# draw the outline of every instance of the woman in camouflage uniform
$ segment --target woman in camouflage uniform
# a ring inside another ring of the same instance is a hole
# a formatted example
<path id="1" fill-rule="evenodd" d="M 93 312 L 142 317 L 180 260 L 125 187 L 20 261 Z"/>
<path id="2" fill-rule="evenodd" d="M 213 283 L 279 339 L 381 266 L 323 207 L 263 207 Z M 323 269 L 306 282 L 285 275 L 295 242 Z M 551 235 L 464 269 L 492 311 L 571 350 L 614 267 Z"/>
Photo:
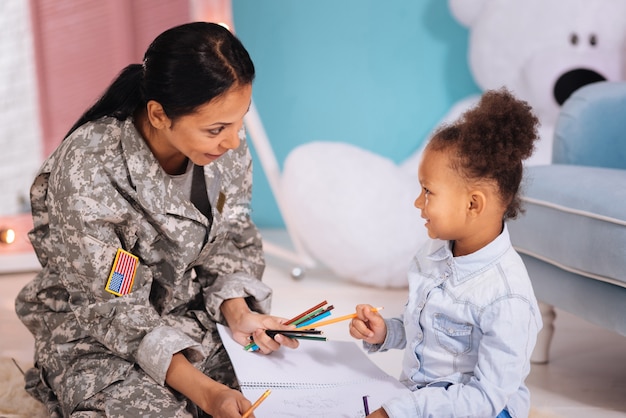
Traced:
<path id="1" fill-rule="evenodd" d="M 47 405 L 51 416 L 92 417 L 194 417 L 198 416 L 239 417 L 251 404 L 238 391 L 234 373 L 216 330 L 216 322 L 226 323 L 242 346 L 252 337 L 264 354 L 285 345 L 295 349 L 297 342 L 288 338 L 269 339 L 262 329 L 285 328 L 283 319 L 268 315 L 272 291 L 260 281 L 265 266 L 260 236 L 250 218 L 251 160 L 243 130 L 243 118 L 250 105 L 254 67 L 246 50 L 230 32 L 218 25 L 198 22 L 179 26 L 160 34 L 146 51 L 143 64 L 132 64 L 125 68 L 96 104 L 79 119 L 55 152 L 45 161 L 30 190 L 35 229 L 29 234 L 43 269 L 17 296 L 16 312 L 35 337 L 35 367 L 26 373 L 27 390 Z"/>

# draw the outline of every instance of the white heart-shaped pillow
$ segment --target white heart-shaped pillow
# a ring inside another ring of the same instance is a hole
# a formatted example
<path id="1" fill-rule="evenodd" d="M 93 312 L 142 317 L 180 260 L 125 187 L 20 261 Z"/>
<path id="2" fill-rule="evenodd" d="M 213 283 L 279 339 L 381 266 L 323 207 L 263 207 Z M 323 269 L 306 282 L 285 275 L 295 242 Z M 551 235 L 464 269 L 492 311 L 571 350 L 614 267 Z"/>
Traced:
<path id="1" fill-rule="evenodd" d="M 406 273 L 411 259 L 419 247 L 428 237 L 419 212 L 412 204 L 418 195 L 417 166 L 411 173 L 402 169 L 389 159 L 346 143 L 317 141 L 305 144 L 294 149 L 286 158 L 280 182 L 281 206 L 290 220 L 291 226 L 301 242 L 310 254 L 340 277 L 364 284 L 381 287 L 407 287 Z"/>

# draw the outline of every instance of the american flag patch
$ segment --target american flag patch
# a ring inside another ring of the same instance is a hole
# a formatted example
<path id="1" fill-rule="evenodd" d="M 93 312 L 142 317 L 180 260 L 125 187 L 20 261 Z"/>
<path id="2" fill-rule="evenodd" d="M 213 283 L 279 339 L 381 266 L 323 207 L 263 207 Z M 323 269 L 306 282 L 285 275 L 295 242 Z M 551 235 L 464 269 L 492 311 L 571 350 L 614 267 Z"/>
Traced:
<path id="1" fill-rule="evenodd" d="M 118 296 L 122 296 L 128 294 L 132 287 L 138 262 L 138 258 L 130 253 L 118 248 L 114 263 L 114 264 L 108 279 L 105 289 L 108 292 Z"/>

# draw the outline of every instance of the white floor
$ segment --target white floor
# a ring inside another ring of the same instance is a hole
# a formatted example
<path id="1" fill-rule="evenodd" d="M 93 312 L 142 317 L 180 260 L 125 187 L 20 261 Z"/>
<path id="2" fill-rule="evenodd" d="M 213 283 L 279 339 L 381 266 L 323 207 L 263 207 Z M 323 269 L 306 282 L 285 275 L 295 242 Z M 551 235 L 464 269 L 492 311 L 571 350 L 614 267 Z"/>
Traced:
<path id="1" fill-rule="evenodd" d="M 609 418 L 626 417 L 626 339 L 592 325 L 562 311 L 557 311 L 556 330 L 551 350 L 551 362 L 545 365 L 534 365 L 527 381 L 531 390 L 533 409 L 545 415 L 573 418 Z M 351 313 L 357 303 L 369 303 L 375 306 L 384 306 L 383 314 L 387 316 L 397 315 L 402 311 L 406 296 L 406 289 L 383 289 L 359 285 L 334 277 L 332 273 L 323 268 L 310 269 L 301 280 L 293 280 L 290 275 L 293 265 L 270 255 L 264 279 L 274 290 L 273 314 L 290 317 L 324 300 L 335 306 L 335 316 Z M 34 276 L 33 272 L 0 274 L 0 356 L 10 356 L 25 364 L 31 361 L 33 351 L 32 338 L 16 317 L 14 311 L 14 298 L 20 288 Z M 400 351 L 371 355 L 372 360 L 391 375 L 398 376 L 400 369 Z M 329 338 L 350 340 L 346 323 L 338 323 L 326 327 L 325 333 Z M 284 240 L 284 231 L 263 231 L 265 236 Z"/>

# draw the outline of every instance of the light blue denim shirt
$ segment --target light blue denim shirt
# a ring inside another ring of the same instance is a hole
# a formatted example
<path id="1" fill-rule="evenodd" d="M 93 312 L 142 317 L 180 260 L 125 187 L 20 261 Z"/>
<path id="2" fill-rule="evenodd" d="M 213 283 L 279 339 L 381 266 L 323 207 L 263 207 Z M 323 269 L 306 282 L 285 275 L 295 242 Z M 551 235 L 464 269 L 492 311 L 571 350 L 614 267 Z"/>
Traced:
<path id="1" fill-rule="evenodd" d="M 524 264 L 511 245 L 508 230 L 506 226 L 500 236 L 480 250 L 467 256 L 453 257 L 448 241 L 431 240 L 414 258 L 409 270 L 409 299 L 402 318 L 386 319 L 388 330 L 386 340 L 380 345 L 364 345 L 371 352 L 394 348 L 405 348 L 401 381 L 413 392 L 387 401 L 383 406 L 390 418 L 413 417 L 495 417 L 506 408 L 512 417 L 527 417 L 530 409 L 530 394 L 524 382 L 530 370 L 530 357 L 542 324 L 537 302 Z"/>

